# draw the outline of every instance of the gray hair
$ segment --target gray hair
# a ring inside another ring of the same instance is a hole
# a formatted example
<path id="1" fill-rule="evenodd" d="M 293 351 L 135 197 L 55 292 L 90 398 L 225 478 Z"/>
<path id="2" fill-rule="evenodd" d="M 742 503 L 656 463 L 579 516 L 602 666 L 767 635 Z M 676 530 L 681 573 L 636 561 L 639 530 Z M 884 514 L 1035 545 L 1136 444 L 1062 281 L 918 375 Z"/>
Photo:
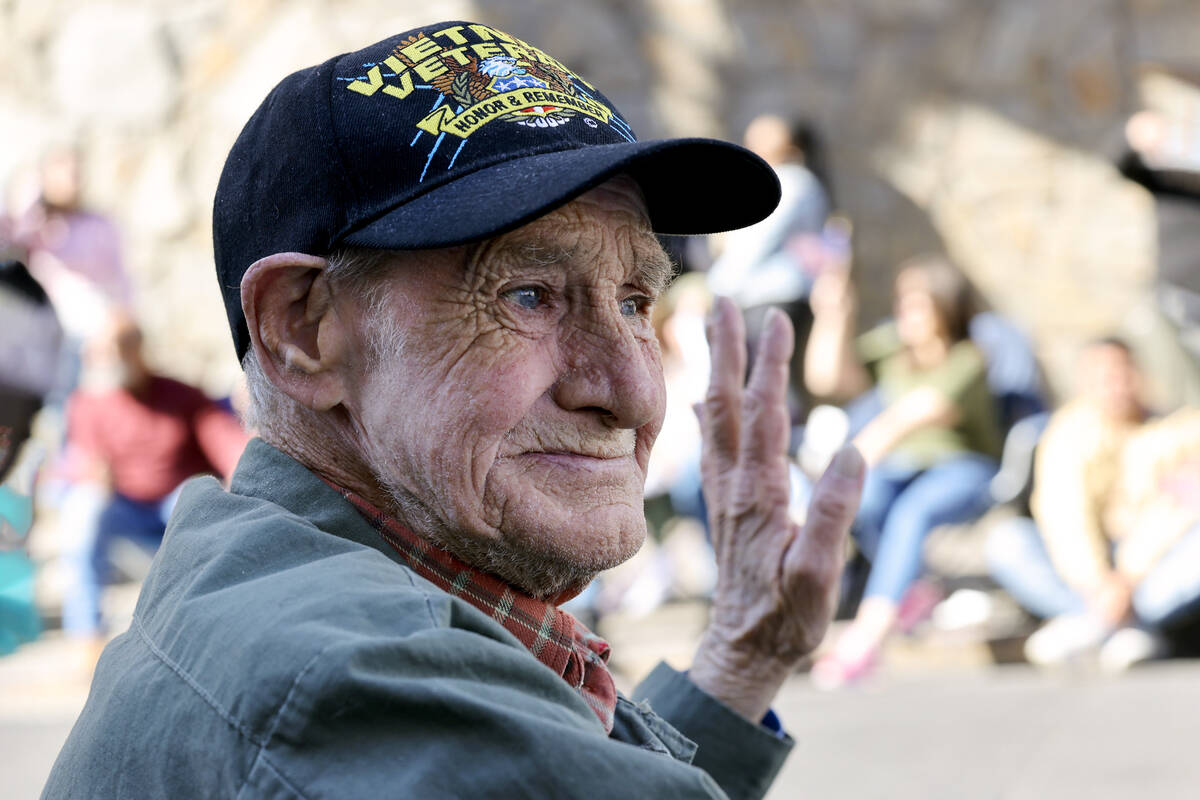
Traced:
<path id="1" fill-rule="evenodd" d="M 360 248 L 344 248 L 328 256 L 325 274 L 334 293 L 351 292 L 362 304 L 368 333 L 366 356 L 375 364 L 387 354 L 403 351 L 405 332 L 398 322 L 386 309 L 383 277 L 388 273 L 381 266 L 396 254 L 390 251 Z M 315 412 L 298 403 L 274 385 L 266 375 L 252 346 L 241 361 L 250 399 L 246 415 L 248 424 L 270 443 L 281 444 L 298 430 L 313 429 L 318 421 Z"/>

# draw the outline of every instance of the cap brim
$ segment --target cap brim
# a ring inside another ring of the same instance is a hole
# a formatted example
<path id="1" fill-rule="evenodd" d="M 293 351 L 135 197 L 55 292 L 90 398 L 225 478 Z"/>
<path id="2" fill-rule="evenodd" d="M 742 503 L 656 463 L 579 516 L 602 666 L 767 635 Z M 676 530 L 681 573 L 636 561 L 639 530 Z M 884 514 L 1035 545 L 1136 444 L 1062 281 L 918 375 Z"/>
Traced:
<path id="1" fill-rule="evenodd" d="M 773 169 L 750 151 L 730 143 L 712 139 L 692 138 L 598 145 L 515 158 L 463 175 L 407 202 L 341 237 L 340 243 L 369 248 L 409 250 L 447 247 L 477 241 L 518 228 L 619 174 L 627 174 L 638 183 L 645 197 L 652 227 L 657 233 L 682 235 L 712 233 L 740 228 L 759 221 L 771 213 L 779 201 L 780 185 Z"/>

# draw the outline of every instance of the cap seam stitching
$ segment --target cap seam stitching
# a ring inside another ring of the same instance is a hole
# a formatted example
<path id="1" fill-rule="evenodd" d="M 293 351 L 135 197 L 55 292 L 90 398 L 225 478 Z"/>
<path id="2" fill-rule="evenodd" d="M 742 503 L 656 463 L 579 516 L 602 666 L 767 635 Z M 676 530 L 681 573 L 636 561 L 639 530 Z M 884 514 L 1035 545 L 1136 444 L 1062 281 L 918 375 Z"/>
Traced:
<path id="1" fill-rule="evenodd" d="M 336 161 L 340 168 L 339 173 L 339 179 L 348 190 L 349 199 L 353 202 L 355 206 L 360 206 L 357 188 L 350 178 L 351 172 L 345 161 L 344 156 L 334 144 L 333 140 L 339 136 L 334 122 L 332 110 L 334 92 L 329 89 L 336 89 L 336 64 L 349 53 L 332 59 L 328 62 L 331 80 L 325 93 L 325 99 L 326 111 L 330 133 L 330 141 L 326 143 L 327 149 L 331 150 Z M 349 225 L 350 214 L 344 203 L 340 209 L 342 218 L 339 228 L 344 231 Z M 334 236 L 332 230 L 328 247 L 333 247 L 334 242 L 342 237 L 341 231 Z"/>

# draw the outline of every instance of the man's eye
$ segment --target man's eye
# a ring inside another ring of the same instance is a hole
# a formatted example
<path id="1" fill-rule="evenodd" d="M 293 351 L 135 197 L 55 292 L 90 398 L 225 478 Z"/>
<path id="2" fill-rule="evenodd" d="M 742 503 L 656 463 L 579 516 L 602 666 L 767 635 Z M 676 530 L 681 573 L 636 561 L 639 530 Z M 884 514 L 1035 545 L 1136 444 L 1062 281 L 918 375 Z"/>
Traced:
<path id="1" fill-rule="evenodd" d="M 620 302 L 620 308 L 622 316 L 632 317 L 641 315 L 646 313 L 653 302 L 651 298 L 643 296 L 631 296 L 624 299 Z"/>
<path id="2" fill-rule="evenodd" d="M 509 290 L 503 293 L 503 296 L 522 308 L 532 310 L 536 309 L 546 302 L 547 296 L 546 290 L 539 287 L 531 286 L 526 286 Z"/>

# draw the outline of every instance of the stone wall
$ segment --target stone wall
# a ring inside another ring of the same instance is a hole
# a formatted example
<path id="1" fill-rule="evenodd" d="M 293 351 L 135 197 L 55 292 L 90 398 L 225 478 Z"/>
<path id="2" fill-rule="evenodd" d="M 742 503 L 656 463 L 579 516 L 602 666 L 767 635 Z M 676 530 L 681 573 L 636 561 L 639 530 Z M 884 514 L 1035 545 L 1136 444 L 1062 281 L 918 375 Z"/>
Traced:
<path id="1" fill-rule="evenodd" d="M 121 221 L 154 362 L 165 370 L 223 392 L 237 374 L 212 274 L 209 213 L 213 191 L 227 148 L 268 88 L 292 70 L 430 19 L 478 18 L 541 45 L 606 90 L 643 136 L 697 134 L 737 137 L 750 116 L 767 109 L 805 112 L 821 125 L 830 144 L 836 201 L 854 220 L 856 264 L 867 318 L 885 313 L 892 266 L 905 255 L 943 247 L 960 261 L 990 303 L 1031 329 L 1056 387 L 1062 387 L 1076 343 L 1097 333 L 1120 329 L 1157 354 L 1155 323 L 1146 300 L 1155 258 L 1152 202 L 1111 168 L 1125 117 L 1142 105 L 1175 96 L 1144 69 L 1156 63 L 1181 74 L 1200 74 L 1200 5 L 1190 0 L 747 0 L 479 0 L 325 0 L 97 0 L 8 0 L 0 3 L 0 121 L 0 179 L 12 182 L 48 143 L 77 142 L 85 152 L 90 201 Z M 1155 365 L 1161 397 L 1177 400 L 1183 390 L 1166 361 Z"/>
<path id="2" fill-rule="evenodd" d="M 956 258 L 991 304 L 1033 332 L 1054 388 L 1063 391 L 1080 340 L 1119 330 L 1139 344 L 1157 377 L 1155 389 L 1164 402 L 1177 402 L 1186 391 L 1148 298 L 1155 257 L 1153 204 L 1146 192 L 1122 179 L 1111 164 L 1120 150 L 1124 120 L 1147 102 L 1168 103 L 1164 96 L 1148 97 L 1150 64 L 1193 75 L 1200 72 L 1200 4 L 1189 2 L 1114 2 L 1110 0 L 906 0 L 737 3 L 738 59 L 727 74 L 727 90 L 733 99 L 724 115 L 735 127 L 763 107 L 796 108 L 814 117 L 831 135 L 837 200 L 856 221 L 856 255 L 869 316 L 885 312 L 891 265 L 912 252 L 942 248 Z"/>

